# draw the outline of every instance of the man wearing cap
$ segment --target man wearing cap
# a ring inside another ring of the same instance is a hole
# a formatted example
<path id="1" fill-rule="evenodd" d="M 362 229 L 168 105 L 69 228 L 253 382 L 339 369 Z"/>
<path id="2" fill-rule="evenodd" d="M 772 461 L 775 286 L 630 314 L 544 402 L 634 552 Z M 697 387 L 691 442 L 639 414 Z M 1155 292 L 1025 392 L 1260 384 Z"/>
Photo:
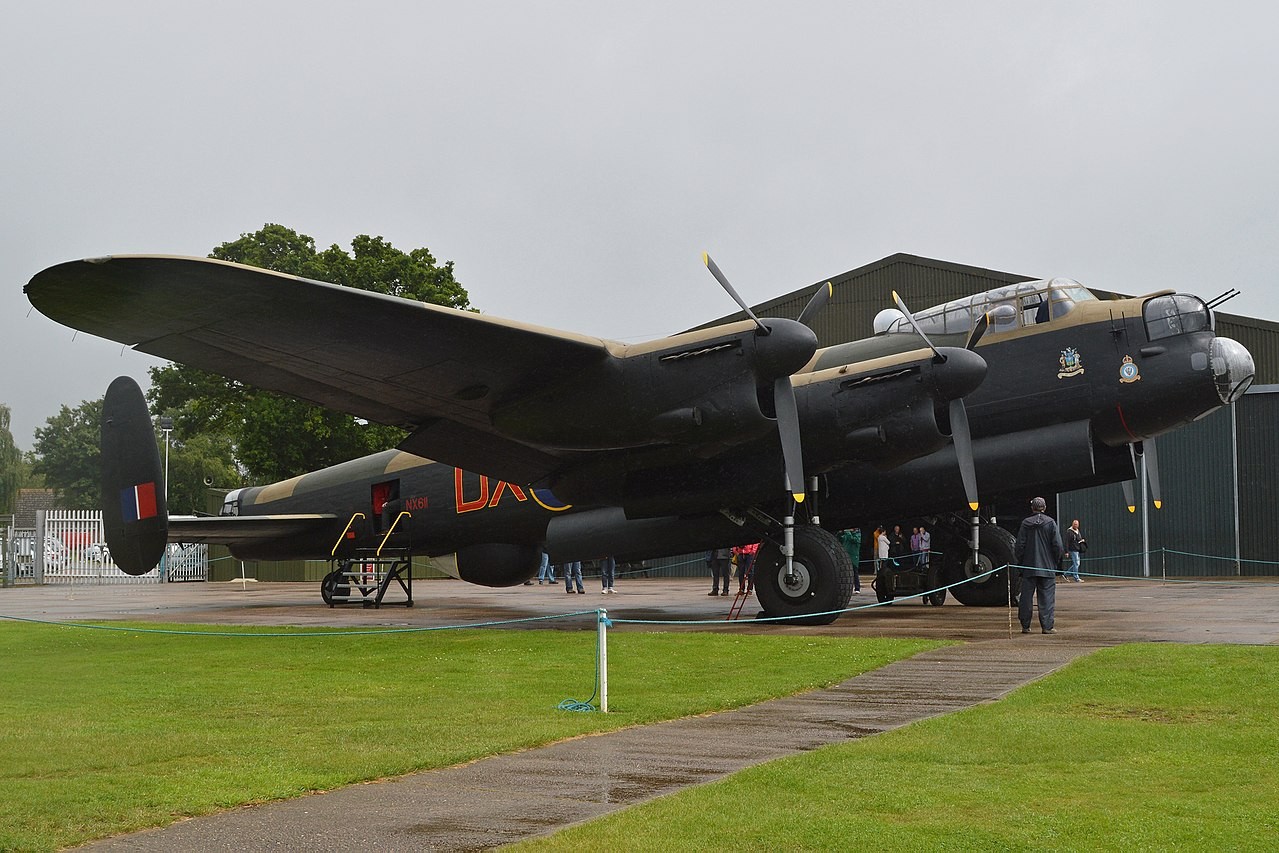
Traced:
<path id="1" fill-rule="evenodd" d="M 1022 633 L 1029 633 L 1034 603 L 1034 596 L 1038 596 L 1039 621 L 1043 634 L 1054 634 L 1055 574 L 1063 553 L 1062 541 L 1056 522 L 1045 513 L 1046 501 L 1041 497 L 1034 497 L 1030 505 L 1032 515 L 1023 520 L 1016 540 L 1015 561 L 1021 568 L 1022 576 L 1019 612 Z"/>

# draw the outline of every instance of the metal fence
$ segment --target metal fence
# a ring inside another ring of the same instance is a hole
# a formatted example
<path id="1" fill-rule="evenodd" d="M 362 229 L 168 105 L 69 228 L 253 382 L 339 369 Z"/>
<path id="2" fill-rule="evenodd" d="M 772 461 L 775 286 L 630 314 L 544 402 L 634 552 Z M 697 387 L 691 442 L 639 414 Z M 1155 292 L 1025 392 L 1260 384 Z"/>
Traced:
<path id="1" fill-rule="evenodd" d="M 121 571 L 111 560 L 103 529 L 101 511 L 50 510 L 37 513 L 36 529 L 9 528 L 0 543 L 3 549 L 0 559 L 4 566 L 6 583 L 79 583 L 102 584 L 153 583 L 165 581 L 206 581 L 208 577 L 208 550 L 206 545 L 170 544 L 157 567 L 144 575 L 134 576 Z"/>

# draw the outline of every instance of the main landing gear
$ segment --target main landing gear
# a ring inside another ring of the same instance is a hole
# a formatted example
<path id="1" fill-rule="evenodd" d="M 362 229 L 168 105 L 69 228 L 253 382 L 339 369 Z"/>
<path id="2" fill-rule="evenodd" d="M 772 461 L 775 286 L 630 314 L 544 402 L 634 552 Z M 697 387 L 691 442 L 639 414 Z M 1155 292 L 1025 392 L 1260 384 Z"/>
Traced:
<path id="1" fill-rule="evenodd" d="M 1015 535 L 996 525 L 981 521 L 978 532 L 979 546 L 976 556 L 972 551 L 970 537 L 970 521 L 960 516 L 941 516 L 935 522 L 933 534 L 935 544 L 942 535 L 945 539 L 940 557 L 943 565 L 943 576 L 949 584 L 972 578 L 971 582 L 952 587 L 950 591 L 961 604 L 972 606 L 1003 606 L 1016 603 L 1019 595 L 1020 573 L 1014 569 L 1002 568 L 1014 564 Z"/>
<path id="2" fill-rule="evenodd" d="M 786 560 L 778 543 L 767 539 L 760 548 L 753 570 L 756 594 L 766 617 L 805 617 L 787 621 L 809 625 L 829 624 L 839 616 L 838 612 L 848 606 L 854 586 L 854 570 L 847 554 L 834 535 L 815 525 L 796 525 L 793 531 L 794 553 L 791 570 L 787 571 Z"/>

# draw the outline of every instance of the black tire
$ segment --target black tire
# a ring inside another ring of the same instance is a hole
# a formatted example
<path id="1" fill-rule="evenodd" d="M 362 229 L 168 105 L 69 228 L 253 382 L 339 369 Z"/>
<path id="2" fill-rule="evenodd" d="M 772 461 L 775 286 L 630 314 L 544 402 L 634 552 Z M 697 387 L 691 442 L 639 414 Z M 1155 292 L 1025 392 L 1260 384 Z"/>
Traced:
<path id="1" fill-rule="evenodd" d="M 895 583 L 894 576 L 891 570 L 887 571 L 881 570 L 872 582 L 872 588 L 875 589 L 877 601 L 881 603 L 894 600 L 895 594 Z"/>
<path id="2" fill-rule="evenodd" d="M 784 559 L 777 544 L 766 542 L 761 548 L 753 568 L 756 595 L 767 617 L 809 617 L 790 620 L 798 624 L 818 625 L 832 623 L 840 615 L 836 611 L 845 609 L 850 601 L 854 585 L 854 570 L 847 554 L 834 535 L 818 527 L 806 526 L 794 529 L 793 576 L 788 578 Z"/>
<path id="3" fill-rule="evenodd" d="M 1011 602 L 1015 606 L 1018 597 L 1019 573 L 1014 570 L 1011 590 L 1009 570 L 1002 567 L 1014 564 L 1015 536 L 997 525 L 982 524 L 979 533 L 979 559 L 975 564 L 970 549 L 963 547 L 946 555 L 945 576 L 950 584 L 997 569 L 995 573 L 974 581 L 953 587 L 951 591 L 959 602 L 968 606 L 1006 606 Z"/>
<path id="4" fill-rule="evenodd" d="M 325 575 L 321 583 L 321 593 L 323 601 L 332 608 L 335 604 L 344 602 L 335 601 L 335 597 L 346 597 L 350 595 L 350 587 L 341 575 L 342 569 L 336 569 Z"/>
<path id="5" fill-rule="evenodd" d="M 928 590 L 936 590 L 923 596 L 924 600 L 929 604 L 935 606 L 943 606 L 947 596 L 947 589 L 937 589 L 944 584 L 941 571 L 934 565 L 930 564 L 925 573 L 925 585 Z"/>

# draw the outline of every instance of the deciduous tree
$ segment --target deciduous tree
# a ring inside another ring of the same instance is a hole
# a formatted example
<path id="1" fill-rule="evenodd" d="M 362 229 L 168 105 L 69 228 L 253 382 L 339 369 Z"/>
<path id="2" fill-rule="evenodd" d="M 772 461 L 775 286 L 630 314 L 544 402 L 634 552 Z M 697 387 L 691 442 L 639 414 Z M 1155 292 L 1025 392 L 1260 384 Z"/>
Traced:
<path id="1" fill-rule="evenodd" d="M 13 514 L 18 492 L 22 479 L 22 455 L 15 442 L 11 430 L 11 412 L 8 406 L 0 402 L 0 516 Z"/>
<path id="2" fill-rule="evenodd" d="M 102 399 L 90 401 L 84 401 L 73 410 L 64 404 L 57 414 L 48 419 L 45 426 L 35 429 L 34 450 L 37 458 L 33 468 L 34 473 L 43 477 L 47 487 L 56 490 L 60 504 L 65 509 L 99 509 L 100 485 L 100 454 L 99 449 Z"/>
<path id="3" fill-rule="evenodd" d="M 174 417 L 174 436 L 183 441 L 196 434 L 221 435 L 234 450 L 235 461 L 252 482 L 272 482 L 394 446 L 403 436 L 401 429 L 370 423 L 274 393 L 252 388 L 217 375 L 179 364 L 153 369 L 148 396 L 154 411 Z M 454 277 L 452 261 L 440 265 L 425 247 L 403 253 L 380 237 L 356 236 L 348 253 L 336 244 L 317 252 L 313 238 L 277 224 L 267 224 L 260 230 L 214 248 L 210 257 L 257 266 L 308 278 L 463 309 L 469 308 L 469 296 Z"/>

